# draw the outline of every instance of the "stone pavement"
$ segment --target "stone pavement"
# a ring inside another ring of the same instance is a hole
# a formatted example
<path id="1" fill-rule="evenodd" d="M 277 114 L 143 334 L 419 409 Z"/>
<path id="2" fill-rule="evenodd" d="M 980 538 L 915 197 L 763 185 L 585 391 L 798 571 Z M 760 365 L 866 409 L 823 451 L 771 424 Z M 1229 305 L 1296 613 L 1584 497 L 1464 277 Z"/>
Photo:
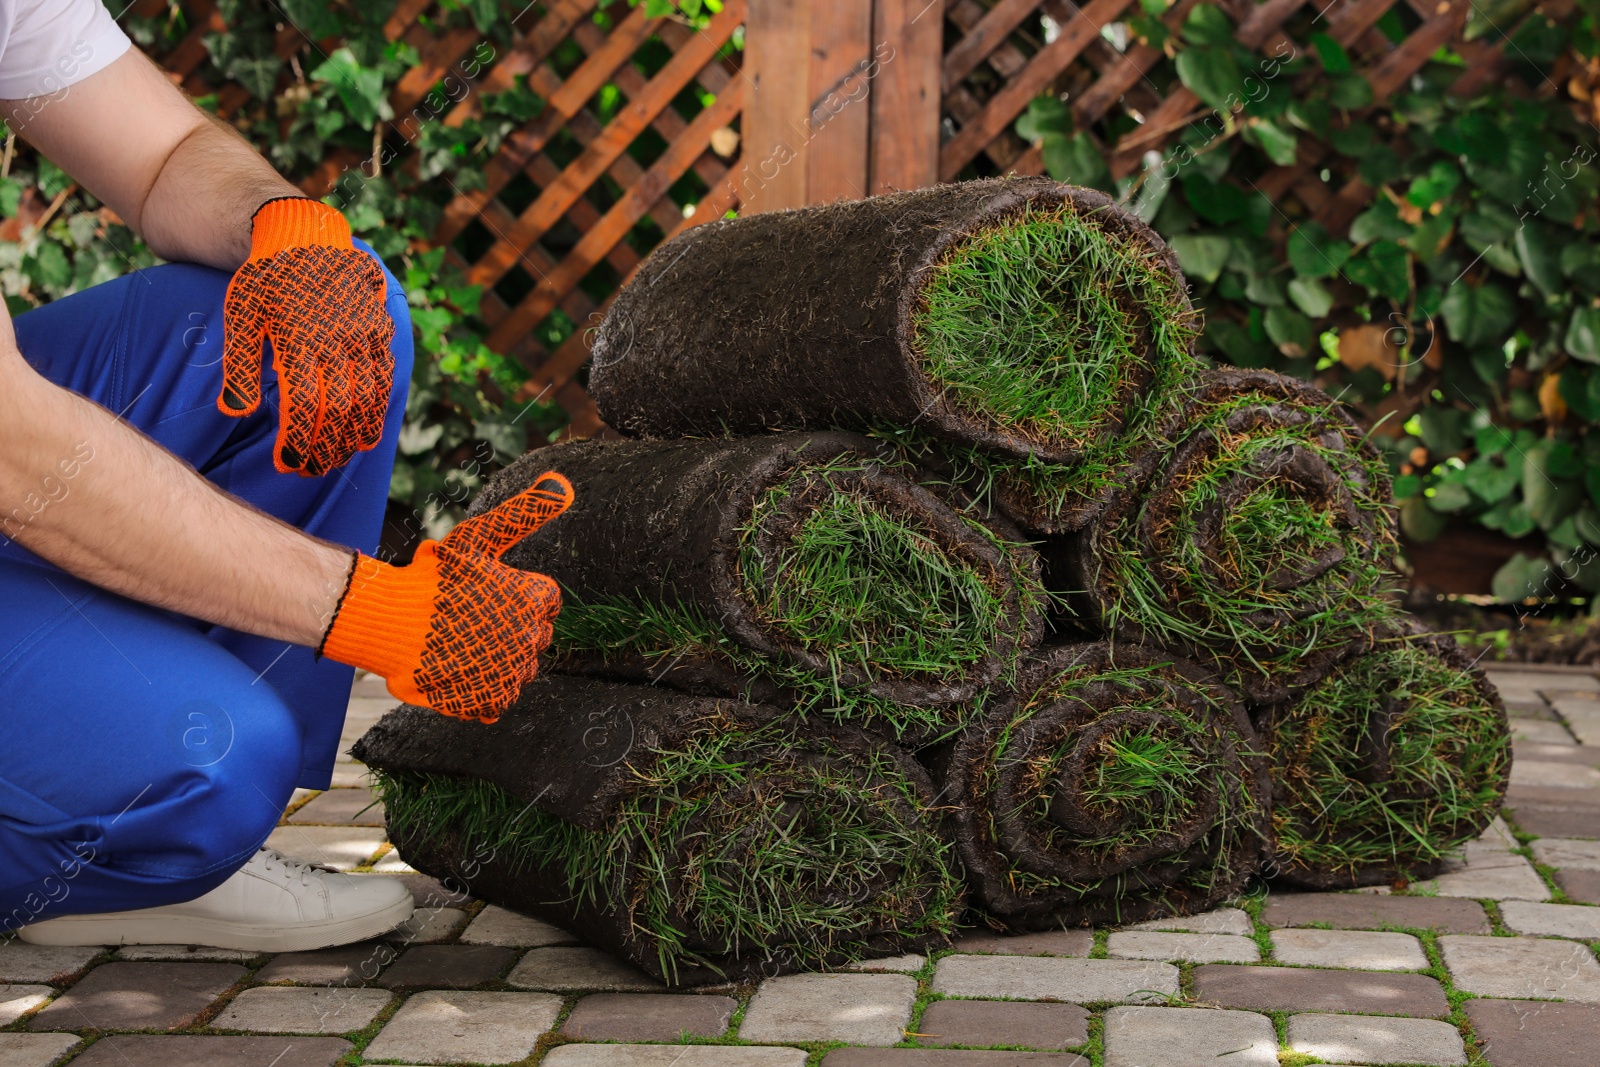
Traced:
<path id="1" fill-rule="evenodd" d="M 670 994 L 640 972 L 580 945 L 559 928 L 455 895 L 404 865 L 390 850 L 359 766 L 345 759 L 329 792 L 297 794 L 271 844 L 362 876 L 392 872 L 410 883 L 420 907 L 409 923 L 385 938 L 346 948 L 269 957 L 183 946 L 112 949 L 46 949 L 0 940 L 0 1067 L 326 1067 L 361 1064 L 541 1064 L 547 1067 L 1003 1067 L 1049 1063 L 1063 1067 L 1296 1067 L 1309 1063 L 1584 1067 L 1600 1061 L 1600 735 L 1600 677 L 1579 670 L 1510 668 L 1492 673 L 1516 719 L 1517 757 L 1506 815 L 1445 874 L 1406 893 L 1272 893 L 1202 916 L 1121 930 L 1056 932 L 1009 938 L 970 933 L 951 952 L 879 961 L 850 973 L 797 975 L 720 989 Z M 353 696 L 345 736 L 351 742 L 393 704 L 372 680 L 363 680 Z"/>

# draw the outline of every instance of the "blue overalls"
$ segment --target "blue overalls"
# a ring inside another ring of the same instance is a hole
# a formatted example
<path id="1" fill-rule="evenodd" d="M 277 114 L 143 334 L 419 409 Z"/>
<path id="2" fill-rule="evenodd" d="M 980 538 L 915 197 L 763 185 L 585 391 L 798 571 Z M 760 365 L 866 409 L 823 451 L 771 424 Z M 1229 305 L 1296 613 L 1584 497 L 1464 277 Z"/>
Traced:
<path id="1" fill-rule="evenodd" d="M 124 598 L 77 580 L 0 535 L 0 710 L 9 726 L 0 754 L 0 932 L 59 915 L 140 908 L 192 899 L 221 883 L 255 852 L 276 823 L 294 787 L 324 788 L 330 783 L 353 669 L 313 657 L 311 650 L 218 627 Z M 22 314 L 14 323 L 22 356 L 43 376 L 98 403 L 183 459 L 220 488 L 318 537 L 372 553 L 378 542 L 412 365 L 412 333 L 403 289 L 386 270 L 388 310 L 394 320 L 395 381 L 382 442 L 338 469 L 316 479 L 276 472 L 270 455 L 277 431 L 275 375 L 267 361 L 261 408 L 244 420 L 224 417 L 214 404 L 221 383 L 222 305 L 230 274 L 202 266 L 174 263 L 140 271 Z M 48 491 L 26 502 L 0 502 L 7 514 L 70 499 L 71 477 L 95 461 L 88 441 L 60 467 Z M 163 501 L 150 498 L 139 522 L 163 523 Z"/>

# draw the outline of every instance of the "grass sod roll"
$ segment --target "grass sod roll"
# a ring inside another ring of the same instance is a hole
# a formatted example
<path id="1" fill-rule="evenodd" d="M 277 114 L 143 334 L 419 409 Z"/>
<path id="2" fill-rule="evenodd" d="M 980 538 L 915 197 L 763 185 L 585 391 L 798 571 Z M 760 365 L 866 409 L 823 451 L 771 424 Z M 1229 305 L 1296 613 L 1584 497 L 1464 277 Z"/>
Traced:
<path id="1" fill-rule="evenodd" d="M 1321 889 L 1381 885 L 1433 876 L 1444 858 L 1481 833 L 1498 811 L 1508 785 L 1512 758 L 1509 724 L 1498 693 L 1450 636 L 1428 633 L 1409 620 L 1387 629 L 1368 650 L 1348 657 L 1294 701 L 1258 713 L 1263 742 L 1274 767 L 1275 877 L 1292 885 Z"/>
<path id="2" fill-rule="evenodd" d="M 1174 256 L 1155 233 L 1102 194 L 1037 177 L 973 181 L 722 221 L 693 228 L 658 247 L 616 299 L 596 334 L 590 390 L 606 422 L 633 436 L 668 437 L 826 427 L 916 426 L 939 440 L 1011 458 L 1069 464 L 1122 430 L 1141 406 L 1160 402 L 1166 384 L 1198 367 L 1191 348 L 1198 324 Z"/>
<path id="3" fill-rule="evenodd" d="M 496 726 L 485 726 L 406 706 L 382 719 L 356 749 L 376 775 L 391 839 L 412 867 L 468 886 L 477 897 L 554 921 L 673 985 L 740 979 L 921 950 L 945 944 L 964 907 L 964 892 L 951 848 L 935 831 L 932 789 L 925 772 L 906 754 L 871 734 L 837 724 L 813 724 L 804 732 L 775 709 L 654 689 L 556 675 L 533 682 Z"/>
<path id="4" fill-rule="evenodd" d="M 557 469 L 573 481 L 577 501 L 564 515 L 505 554 L 507 563 L 552 575 L 564 590 L 551 661 L 558 670 L 664 683 L 707 695 L 731 695 L 821 711 L 847 721 L 870 722 L 912 742 L 948 733 L 978 693 L 1009 676 L 1023 653 L 1041 640 L 1045 599 L 1037 555 L 1031 548 L 958 511 L 905 475 L 915 472 L 881 458 L 874 443 L 852 434 L 822 432 L 746 438 L 645 442 L 579 442 L 540 450 L 496 475 L 472 507 L 480 511 L 517 492 L 546 469 Z"/>
<path id="5" fill-rule="evenodd" d="M 1205 671 L 1156 650 L 1105 641 L 1052 647 L 1029 662 L 1012 696 L 996 702 L 954 742 L 923 755 L 952 810 L 951 823 L 975 901 L 993 921 L 1014 930 L 1121 923 L 1203 910 L 1236 893 L 1260 864 L 1268 825 L 1268 780 L 1248 717 L 1236 697 Z"/>
<path id="6" fill-rule="evenodd" d="M 1380 596 L 1389 584 L 1396 533 L 1387 469 L 1361 429 L 1326 394 L 1300 381 L 1265 371 L 1208 371 L 1196 393 L 1170 426 L 1141 445 L 1124 483 L 1101 515 L 1083 530 L 1049 549 L 1051 587 L 1070 591 L 1074 611 L 1085 621 L 1131 640 L 1172 648 L 1214 671 L 1251 701 L 1274 702 L 1319 679 L 1342 653 L 1362 642 L 1389 613 Z"/>

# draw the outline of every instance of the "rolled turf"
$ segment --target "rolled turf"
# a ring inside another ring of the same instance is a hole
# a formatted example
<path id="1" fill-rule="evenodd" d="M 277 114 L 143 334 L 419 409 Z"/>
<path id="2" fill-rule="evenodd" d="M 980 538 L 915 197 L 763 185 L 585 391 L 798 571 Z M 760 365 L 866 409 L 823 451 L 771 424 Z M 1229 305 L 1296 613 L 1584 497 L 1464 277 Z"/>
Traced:
<path id="1" fill-rule="evenodd" d="M 1205 909 L 1237 892 L 1260 864 L 1267 827 L 1267 772 L 1245 711 L 1235 696 L 1204 671 L 1164 653 L 1125 643 L 1098 642 L 1055 647 L 1026 665 L 1013 695 L 996 703 L 953 743 L 931 750 L 923 756 L 952 809 L 951 824 L 975 900 L 994 922 L 1015 929 L 1130 922 Z"/>
<path id="2" fill-rule="evenodd" d="M 375 771 L 391 838 L 407 863 L 435 877 L 454 879 L 483 899 L 555 921 L 673 985 L 741 979 L 944 945 L 963 908 L 963 890 L 950 847 L 934 832 L 933 794 L 925 771 L 896 747 L 853 727 L 815 723 L 800 734 L 776 709 L 580 678 L 542 677 L 492 726 L 404 706 L 382 719 L 358 743 L 354 754 Z"/>
<path id="3" fill-rule="evenodd" d="M 1508 784 L 1512 758 L 1508 719 L 1497 692 L 1450 636 L 1426 633 L 1416 622 L 1397 622 L 1383 632 L 1371 649 L 1347 658 L 1293 702 L 1258 712 L 1263 742 L 1273 764 L 1276 851 L 1271 868 L 1279 879 L 1295 885 L 1323 889 L 1378 885 L 1429 877 L 1437 872 L 1444 857 L 1481 833 L 1498 811 Z"/>
<path id="4" fill-rule="evenodd" d="M 1197 324 L 1174 256 L 1155 233 L 1099 192 L 1035 178 L 972 181 L 788 211 L 762 213 L 695 227 L 658 247 L 613 303 L 596 335 L 589 389 L 607 423 L 628 434 L 661 437 L 828 427 L 913 427 L 947 444 L 998 456 L 1056 464 L 1076 462 L 1126 426 L 1134 413 L 1162 399 L 1196 367 L 1191 347 Z"/>
<path id="5" fill-rule="evenodd" d="M 561 470 L 575 485 L 576 503 L 561 517 L 508 552 L 507 563 L 552 575 L 564 590 L 551 661 L 559 670 L 670 684 L 694 692 L 775 702 L 884 728 L 911 742 L 941 735 L 957 726 L 976 695 L 1007 677 L 1022 654 L 1041 640 L 1044 595 L 1036 552 L 947 504 L 878 454 L 880 446 L 854 435 L 822 432 L 745 438 L 648 442 L 576 442 L 537 451 L 496 475 L 472 507 L 478 512 L 520 491 L 547 469 Z"/>
<path id="6" fill-rule="evenodd" d="M 1273 702 L 1319 679 L 1344 651 L 1362 642 L 1389 612 L 1379 595 L 1387 587 L 1396 535 L 1387 469 L 1361 429 L 1328 395 L 1300 381 L 1265 371 L 1220 370 L 1207 372 L 1200 387 L 1168 428 L 1144 441 L 1134 453 L 1124 482 L 1096 521 L 1051 549 L 1051 586 L 1072 593 L 1073 610 L 1082 620 L 1125 638 L 1170 647 L 1209 668 L 1252 701 Z"/>

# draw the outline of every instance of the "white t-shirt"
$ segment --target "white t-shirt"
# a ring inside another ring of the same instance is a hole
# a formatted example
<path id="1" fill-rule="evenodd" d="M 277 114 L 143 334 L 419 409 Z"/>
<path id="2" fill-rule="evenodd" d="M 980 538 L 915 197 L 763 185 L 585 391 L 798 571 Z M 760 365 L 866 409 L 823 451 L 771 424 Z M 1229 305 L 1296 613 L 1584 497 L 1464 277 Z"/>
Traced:
<path id="1" fill-rule="evenodd" d="M 13 100 L 49 96 L 104 69 L 131 47 L 130 41 L 100 0 L 0 0 L 0 99 Z"/>

